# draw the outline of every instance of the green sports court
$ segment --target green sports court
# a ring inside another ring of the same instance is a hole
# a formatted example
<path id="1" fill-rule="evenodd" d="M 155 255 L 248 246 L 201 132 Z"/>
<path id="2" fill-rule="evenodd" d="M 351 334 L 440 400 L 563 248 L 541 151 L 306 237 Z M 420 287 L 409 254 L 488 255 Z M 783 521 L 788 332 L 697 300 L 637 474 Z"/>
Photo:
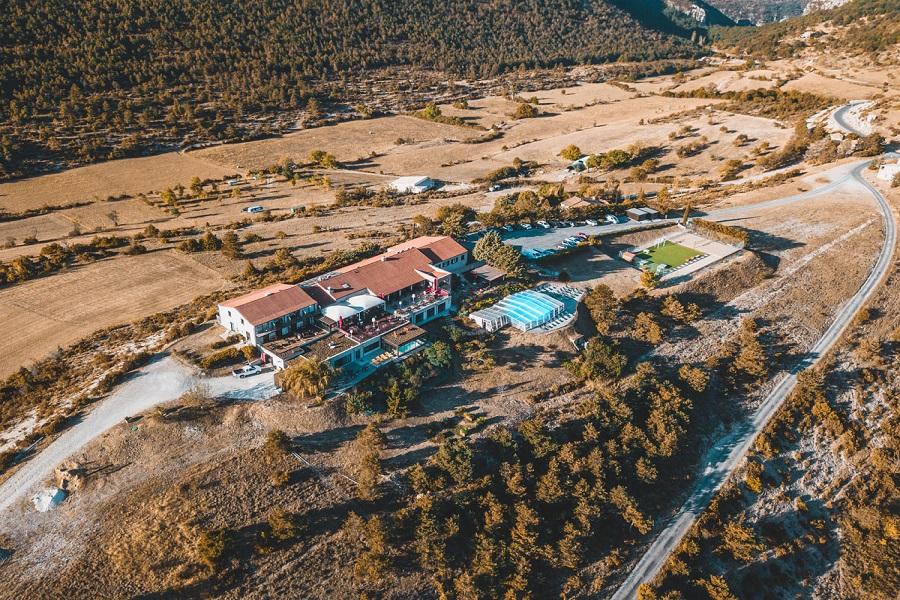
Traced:
<path id="1" fill-rule="evenodd" d="M 649 269 L 655 271 L 657 265 L 665 265 L 670 268 L 677 268 L 694 257 L 702 255 L 703 253 L 688 247 L 666 240 L 643 250 L 638 254 L 636 258 L 649 260 L 651 262 L 643 266 Z"/>

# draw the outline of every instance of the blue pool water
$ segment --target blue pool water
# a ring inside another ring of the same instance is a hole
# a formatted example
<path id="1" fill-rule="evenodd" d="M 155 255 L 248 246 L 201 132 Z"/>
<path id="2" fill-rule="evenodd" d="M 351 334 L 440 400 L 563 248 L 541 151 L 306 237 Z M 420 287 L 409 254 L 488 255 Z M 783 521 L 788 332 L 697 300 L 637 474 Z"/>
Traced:
<path id="1" fill-rule="evenodd" d="M 514 326 L 524 330 L 536 327 L 551 320 L 560 314 L 564 309 L 564 304 L 545 294 L 531 290 L 527 290 L 510 295 L 499 302 L 494 308 L 498 309 L 507 315 Z"/>

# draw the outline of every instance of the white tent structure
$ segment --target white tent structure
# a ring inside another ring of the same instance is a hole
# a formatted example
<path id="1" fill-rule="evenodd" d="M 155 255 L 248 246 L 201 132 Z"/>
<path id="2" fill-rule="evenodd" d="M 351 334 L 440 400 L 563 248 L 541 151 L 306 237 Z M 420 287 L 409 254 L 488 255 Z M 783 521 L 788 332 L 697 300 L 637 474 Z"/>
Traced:
<path id="1" fill-rule="evenodd" d="M 361 295 L 354 296 L 346 300 L 345 303 L 351 307 L 358 308 L 362 311 L 370 310 L 385 305 L 385 300 L 369 294 L 359 294 Z"/>
<path id="2" fill-rule="evenodd" d="M 394 191 L 403 194 L 417 194 L 432 189 L 436 186 L 436 182 L 427 176 L 408 176 L 406 177 L 401 177 L 391 182 L 390 187 Z"/>
<path id="3" fill-rule="evenodd" d="M 364 311 L 357 307 L 351 306 L 345 303 L 341 302 L 326 307 L 322 309 L 322 315 L 336 322 L 342 319 L 349 319 Z"/>

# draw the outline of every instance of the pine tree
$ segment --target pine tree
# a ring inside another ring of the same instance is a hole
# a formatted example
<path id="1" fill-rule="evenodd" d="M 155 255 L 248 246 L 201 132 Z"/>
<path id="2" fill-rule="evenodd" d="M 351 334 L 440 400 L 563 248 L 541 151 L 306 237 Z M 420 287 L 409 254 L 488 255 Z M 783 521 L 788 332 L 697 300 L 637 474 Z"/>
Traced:
<path id="1" fill-rule="evenodd" d="M 508 551 L 509 560 L 512 568 L 512 574 L 506 583 L 508 590 L 523 592 L 528 588 L 529 580 L 533 566 L 533 561 L 538 551 L 537 540 L 537 529 L 540 522 L 537 513 L 522 502 L 515 504 L 515 522 L 510 534 L 510 543 Z"/>
<path id="2" fill-rule="evenodd" d="M 537 498 L 543 502 L 550 504 L 557 502 L 563 498 L 564 492 L 560 478 L 559 460 L 555 457 L 550 460 L 546 473 L 538 480 L 536 494 Z"/>
<path id="3" fill-rule="evenodd" d="M 601 333 L 607 333 L 610 327 L 615 321 L 618 309 L 618 301 L 610 287 L 604 284 L 597 284 L 587 295 L 584 300 L 585 305 L 589 311 L 597 329 Z"/>
<path id="4" fill-rule="evenodd" d="M 641 312 L 635 319 L 633 334 L 635 338 L 649 343 L 655 345 L 659 343 L 662 339 L 662 331 L 660 327 L 649 313 Z"/>
<path id="5" fill-rule="evenodd" d="M 371 501 L 377 499 L 377 490 L 382 474 L 380 455 L 386 439 L 375 423 L 371 423 L 360 432 L 355 441 L 352 451 L 356 458 L 357 464 L 355 470 L 355 474 L 357 482 L 357 493 L 360 499 Z"/>
<path id="6" fill-rule="evenodd" d="M 259 270 L 255 266 L 251 260 L 247 260 L 245 267 L 242 274 L 245 279 L 252 281 L 259 276 Z"/>
<path id="7" fill-rule="evenodd" d="M 526 493 L 527 489 L 525 485 L 525 479 L 522 473 L 522 469 L 518 464 L 508 463 L 502 463 L 500 471 L 502 476 L 507 490 L 511 495 L 521 497 Z"/>
<path id="8" fill-rule="evenodd" d="M 571 521 L 565 523 L 563 530 L 563 536 L 559 541 L 557 545 L 558 555 L 556 562 L 561 566 L 576 572 L 581 565 L 582 549 L 582 545 L 580 541 L 581 534 L 578 529 Z"/>
<path id="9" fill-rule="evenodd" d="M 765 355 L 758 337 L 758 329 L 756 323 L 750 318 L 746 318 L 742 321 L 739 336 L 739 341 L 740 349 L 733 363 L 733 369 L 757 378 L 764 376 L 767 372 Z"/>
<path id="10" fill-rule="evenodd" d="M 620 515 L 624 521 L 636 529 L 642 534 L 648 533 L 652 526 L 652 521 L 643 515 L 638 508 L 637 504 L 624 487 L 620 486 L 616 486 L 610 492 L 610 501 L 619 511 Z"/>

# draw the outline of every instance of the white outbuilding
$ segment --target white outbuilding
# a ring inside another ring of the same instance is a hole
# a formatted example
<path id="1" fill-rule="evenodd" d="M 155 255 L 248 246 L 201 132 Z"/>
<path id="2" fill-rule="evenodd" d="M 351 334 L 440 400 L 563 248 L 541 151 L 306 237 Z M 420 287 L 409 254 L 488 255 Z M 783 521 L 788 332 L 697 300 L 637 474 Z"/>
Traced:
<path id="1" fill-rule="evenodd" d="M 436 182 L 427 176 L 409 176 L 399 178 L 391 182 L 390 186 L 393 191 L 403 194 L 418 194 L 432 189 L 436 187 Z"/>

